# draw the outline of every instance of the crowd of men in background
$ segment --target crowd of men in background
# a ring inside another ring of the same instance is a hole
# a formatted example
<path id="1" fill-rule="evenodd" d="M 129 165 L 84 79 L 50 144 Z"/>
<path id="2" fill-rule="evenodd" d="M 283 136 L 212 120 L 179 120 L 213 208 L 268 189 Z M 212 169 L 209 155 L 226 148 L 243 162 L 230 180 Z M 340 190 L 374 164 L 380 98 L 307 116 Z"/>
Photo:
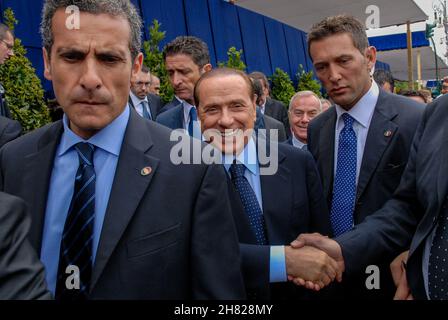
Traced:
<path id="1" fill-rule="evenodd" d="M 270 82 L 262 72 L 247 73 L 227 68 L 213 68 L 206 43 L 197 37 L 181 36 L 168 43 L 162 54 L 175 98 L 164 106 L 159 98 L 160 80 L 144 65 L 141 50 L 141 19 L 129 0 L 77 1 L 83 23 L 77 33 L 64 27 L 68 0 L 45 1 L 41 26 L 46 79 L 51 80 L 58 101 L 64 112 L 63 119 L 22 136 L 18 124 L 2 112 L 0 123 L 0 215 L 1 227 L 0 298 L 77 300 L 92 299 L 348 299 L 448 299 L 448 274 L 440 269 L 446 266 L 446 237 L 448 186 L 446 180 L 448 152 L 439 146 L 448 136 L 444 126 L 448 113 L 442 105 L 448 98 L 441 97 L 427 107 L 430 95 L 417 90 L 394 95 L 394 78 L 384 70 L 373 71 L 376 60 L 376 49 L 369 45 L 363 24 L 348 15 L 328 17 L 314 25 L 308 35 L 308 50 L 318 77 L 330 99 L 326 100 L 311 91 L 296 92 L 288 106 L 270 97 Z M 172 130 L 181 130 L 191 144 L 201 141 L 200 153 L 211 144 L 221 160 L 219 164 L 174 164 L 171 157 L 176 141 L 171 140 Z M 14 39 L 11 31 L 1 24 L 0 63 L 11 56 Z M 366 287 L 366 269 L 371 264 L 380 269 L 380 288 Z M 263 174 L 266 164 L 260 150 L 277 153 L 275 172 Z"/>

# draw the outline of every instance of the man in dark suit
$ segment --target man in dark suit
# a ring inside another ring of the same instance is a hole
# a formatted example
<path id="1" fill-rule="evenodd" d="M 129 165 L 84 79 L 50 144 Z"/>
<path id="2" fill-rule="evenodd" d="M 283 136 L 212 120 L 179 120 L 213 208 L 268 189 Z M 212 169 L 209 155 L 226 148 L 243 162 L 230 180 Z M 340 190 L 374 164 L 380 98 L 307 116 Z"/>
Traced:
<path id="1" fill-rule="evenodd" d="M 290 137 L 290 125 L 288 119 L 288 115 L 286 106 L 280 101 L 270 98 L 270 86 L 266 75 L 261 72 L 256 71 L 249 74 L 250 79 L 256 79 L 260 81 L 262 85 L 263 95 L 260 97 L 261 99 L 260 107 L 263 114 L 271 117 L 283 123 L 287 136 Z"/>
<path id="2" fill-rule="evenodd" d="M 200 126 L 197 120 L 197 112 L 193 95 L 194 87 L 202 74 L 211 70 L 210 58 L 208 48 L 206 43 L 198 38 L 190 36 L 179 36 L 166 45 L 163 54 L 166 68 L 175 96 L 169 108 L 165 106 L 157 119 L 158 122 L 172 129 L 185 129 L 189 135 L 199 138 L 200 134 Z"/>
<path id="3" fill-rule="evenodd" d="M 50 299 L 51 295 L 47 289 L 45 281 L 45 271 L 34 250 L 29 243 L 27 237 L 30 226 L 30 219 L 26 212 L 26 207 L 24 201 L 0 191 L 0 296 L 0 300 L 19 299 L 19 300 L 38 299 Z"/>
<path id="4" fill-rule="evenodd" d="M 5 144 L 10 141 L 20 136 L 22 132 L 22 129 L 20 124 L 18 121 L 12 120 L 2 116 L 0 116 L 0 148 Z"/>
<path id="5" fill-rule="evenodd" d="M 42 29 L 44 47 L 45 77 L 52 81 L 56 96 L 65 112 L 64 119 L 35 131 L 8 144 L 0 152 L 0 189 L 23 198 L 33 213 L 30 242 L 39 253 L 46 268 L 48 288 L 61 300 L 96 299 L 241 299 L 245 297 L 240 268 L 238 243 L 227 198 L 227 186 L 222 183 L 226 175 L 221 166 L 174 164 L 169 155 L 176 142 L 170 142 L 171 131 L 151 121 L 146 121 L 127 105 L 131 77 L 140 71 L 143 59 L 140 49 L 141 20 L 134 6 L 128 0 L 100 0 L 94 1 L 77 1 L 82 23 L 79 30 L 66 29 L 66 1 L 48 1 L 44 3 Z"/>
<path id="6" fill-rule="evenodd" d="M 0 65 L 3 65 L 7 59 L 14 55 L 13 49 L 14 45 L 14 36 L 12 30 L 4 24 L 0 23 Z M 11 118 L 10 112 L 5 100 L 5 90 L 0 82 L 0 116 L 5 116 L 3 117 Z"/>
<path id="7" fill-rule="evenodd" d="M 372 80 L 370 73 L 376 61 L 376 49 L 369 46 L 364 26 L 354 18 L 343 15 L 325 19 L 313 27 L 308 37 L 308 48 L 318 77 L 336 105 L 315 118 L 309 125 L 308 138 L 308 148 L 315 158 L 323 183 L 324 194 L 327 197 L 334 235 L 337 236 L 349 230 L 385 204 L 391 197 L 398 185 L 408 158 L 412 140 L 424 108 L 412 100 L 385 92 Z M 394 290 L 388 266 L 391 261 L 385 260 L 381 271 L 382 285 L 380 290 L 367 290 L 365 284 L 365 272 L 345 281 L 344 289 L 349 297 L 358 298 L 392 298 Z"/>
<path id="8" fill-rule="evenodd" d="M 333 240 L 315 235 L 304 235 L 300 237 L 301 244 L 313 245 L 326 251 L 339 261 L 344 263 L 346 276 L 364 271 L 367 265 L 375 264 L 386 256 L 390 259 L 406 248 L 410 249 L 400 294 L 397 293 L 397 298 L 443 300 L 448 300 L 448 279 L 446 271 L 448 267 L 448 244 L 446 240 L 448 236 L 448 150 L 445 146 L 448 139 L 448 108 L 446 108 L 448 97 L 444 96 L 436 100 L 427 107 L 412 143 L 409 159 L 398 188 L 392 197 L 384 206 L 355 227 L 352 231 L 348 232 Z M 300 242 L 293 245 L 300 246 Z"/>
<path id="9" fill-rule="evenodd" d="M 299 234 L 305 232 L 322 232 L 327 235 L 330 231 L 329 218 L 316 168 L 311 155 L 284 144 L 269 142 L 252 135 L 254 127 L 255 109 L 255 95 L 249 78 L 242 72 L 226 68 L 213 70 L 203 75 L 196 86 L 195 94 L 204 137 L 223 153 L 223 163 L 234 185 L 229 191 L 235 222 L 239 236 L 245 282 L 249 298 L 285 298 L 295 296 L 298 292 L 292 283 L 287 283 L 286 272 L 293 274 L 304 274 L 328 260 L 328 257 L 314 256 L 314 251 L 307 248 L 303 251 L 293 251 L 286 245 Z M 269 150 L 271 158 L 268 163 L 262 163 L 261 149 Z M 324 275 L 328 280 L 322 282 L 328 283 L 333 276 Z M 317 272 L 313 276 L 320 278 L 321 274 Z"/>
<path id="10" fill-rule="evenodd" d="M 162 106 L 160 97 L 150 93 L 149 89 L 151 82 L 151 75 L 150 71 L 147 67 L 143 65 L 141 71 L 131 81 L 131 90 L 129 98 L 129 105 L 135 109 L 139 115 L 143 117 L 151 120 L 155 120 Z"/>

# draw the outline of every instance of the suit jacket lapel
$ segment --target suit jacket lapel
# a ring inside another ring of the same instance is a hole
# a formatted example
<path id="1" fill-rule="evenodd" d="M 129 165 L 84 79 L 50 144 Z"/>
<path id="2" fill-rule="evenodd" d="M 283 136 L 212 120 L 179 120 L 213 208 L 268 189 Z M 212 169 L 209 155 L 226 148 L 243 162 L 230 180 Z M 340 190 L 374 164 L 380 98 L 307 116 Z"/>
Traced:
<path id="1" fill-rule="evenodd" d="M 155 120 L 157 115 L 157 107 L 153 99 L 149 94 L 147 97 L 150 111 L 151 113 L 152 120 Z"/>
<path id="2" fill-rule="evenodd" d="M 91 289 L 94 287 L 115 248 L 120 240 L 127 226 L 135 212 L 148 187 L 157 168 L 159 160 L 149 155 L 148 151 L 153 144 L 150 133 L 147 127 L 148 123 L 141 118 L 135 111 L 131 109 L 131 113 L 120 154 L 103 225 L 101 233 L 100 240 L 92 276 Z M 149 167 L 153 170 L 150 174 L 146 175 L 141 174 L 141 169 Z M 141 139 L 142 133 L 145 133 L 146 139 Z"/>
<path id="3" fill-rule="evenodd" d="M 56 149 L 57 149 L 63 129 L 62 122 L 60 121 L 52 125 L 48 131 L 43 135 L 38 143 L 37 152 L 27 156 L 27 164 L 24 171 L 23 194 L 21 195 L 29 205 L 32 222 L 29 234 L 30 242 L 39 254 L 41 248 L 43 227 L 45 218 L 45 214 L 49 188 Z"/>
<path id="4" fill-rule="evenodd" d="M 287 207 L 286 209 L 282 207 L 292 202 L 288 194 L 278 192 L 278 186 L 283 185 L 290 185 L 289 178 L 290 180 L 290 171 L 282 165 L 282 163 L 286 157 L 284 153 L 279 150 L 278 153 L 278 170 L 276 174 L 270 175 L 260 175 L 261 190 L 262 196 L 263 214 L 267 232 L 268 243 L 277 243 L 286 236 L 282 232 L 290 229 L 289 225 L 290 221 L 283 218 L 283 215 L 279 216 L 277 212 L 282 212 L 286 210 L 291 210 Z M 268 154 L 271 146 L 268 142 Z M 260 167 L 267 166 L 269 165 L 260 164 Z M 262 139 L 257 141 L 264 143 Z M 276 231 L 281 231 L 280 233 Z"/>
<path id="5" fill-rule="evenodd" d="M 394 135 L 398 128 L 397 124 L 392 121 L 392 120 L 397 114 L 393 105 L 385 104 L 385 93 L 380 90 L 380 93 L 370 125 L 367 137 L 358 180 L 357 195 L 357 201 L 364 191 L 372 175 L 375 171 L 381 158 L 386 148 L 392 140 Z M 385 133 L 387 132 L 392 134 L 387 135 Z"/>
<path id="6" fill-rule="evenodd" d="M 448 192 L 448 181 L 446 176 L 446 172 L 448 172 L 448 147 L 444 147 L 448 145 L 448 120 L 445 121 L 444 130 L 440 153 L 441 153 L 440 160 L 440 167 L 439 171 L 435 173 L 437 176 L 438 181 L 437 186 L 438 199 L 439 205 L 439 209 L 442 205 Z"/>
<path id="7" fill-rule="evenodd" d="M 334 169 L 334 152 L 335 148 L 334 144 L 335 138 L 336 112 L 334 107 L 330 112 L 332 113 L 327 120 L 323 125 L 320 130 L 321 130 L 319 137 L 319 155 L 318 166 L 320 167 L 322 176 L 324 193 L 328 200 L 332 199 L 331 198 L 331 194 L 333 185 Z"/>

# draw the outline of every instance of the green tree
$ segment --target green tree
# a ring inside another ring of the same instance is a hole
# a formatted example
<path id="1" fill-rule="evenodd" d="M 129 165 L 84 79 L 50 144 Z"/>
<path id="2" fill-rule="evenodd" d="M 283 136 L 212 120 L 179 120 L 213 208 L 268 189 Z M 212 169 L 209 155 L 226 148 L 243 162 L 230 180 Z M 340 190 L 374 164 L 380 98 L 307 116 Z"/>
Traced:
<path id="1" fill-rule="evenodd" d="M 287 107 L 291 98 L 295 93 L 295 90 L 292 82 L 288 74 L 280 68 L 276 68 L 275 72 L 270 78 L 272 82 L 272 94 L 273 98 L 283 102 Z"/>
<path id="2" fill-rule="evenodd" d="M 26 50 L 21 43 L 21 39 L 15 38 L 14 45 L 14 56 L 7 60 L 4 65 L 0 67 L 0 80 L 5 89 L 7 103 L 13 117 L 19 121 L 25 131 L 30 131 L 46 124 L 51 121 L 48 109 L 44 101 L 44 92 L 40 80 L 35 73 L 35 70 L 26 55 Z M 13 11 L 8 7 L 4 12 L 4 20 L 6 25 L 13 31 L 18 22 L 15 17 Z"/>
<path id="3" fill-rule="evenodd" d="M 317 80 L 313 78 L 313 71 L 306 72 L 304 69 L 302 63 L 301 65 L 300 63 L 298 72 L 296 75 L 297 81 L 298 79 L 297 91 L 311 91 L 318 95 L 320 97 L 322 97 L 320 89 L 321 89 L 321 85 L 320 84 Z"/>
<path id="4" fill-rule="evenodd" d="M 242 71 L 246 71 L 247 67 L 243 60 L 242 59 L 243 50 L 238 50 L 234 47 L 230 47 L 228 51 L 227 52 L 228 60 L 225 62 L 219 62 L 218 65 L 220 67 L 226 67 L 239 70 Z"/>
<path id="5" fill-rule="evenodd" d="M 149 40 L 144 42 L 143 47 L 145 56 L 144 60 L 144 64 L 149 68 L 151 72 L 159 77 L 160 81 L 160 96 L 163 102 L 167 103 L 173 99 L 174 93 L 173 89 L 169 81 L 169 78 L 166 70 L 162 52 L 159 46 L 161 41 L 165 38 L 166 32 L 164 31 L 160 31 L 161 24 L 157 20 L 153 20 L 152 24 L 149 28 Z"/>

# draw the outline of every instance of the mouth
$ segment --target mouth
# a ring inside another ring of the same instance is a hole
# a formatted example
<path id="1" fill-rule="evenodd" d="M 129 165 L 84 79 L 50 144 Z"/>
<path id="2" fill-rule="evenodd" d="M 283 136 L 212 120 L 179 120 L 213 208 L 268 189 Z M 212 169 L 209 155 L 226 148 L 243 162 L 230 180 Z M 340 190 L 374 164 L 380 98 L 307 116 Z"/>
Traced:
<path id="1" fill-rule="evenodd" d="M 220 133 L 223 138 L 234 137 L 232 136 L 236 136 L 242 131 L 239 129 L 227 129 L 223 132 L 220 132 Z"/>
<path id="2" fill-rule="evenodd" d="M 336 95 L 344 93 L 347 88 L 348 87 L 338 87 L 340 88 L 335 88 L 331 90 L 331 93 Z"/>
<path id="3" fill-rule="evenodd" d="M 103 102 L 95 101 L 83 100 L 85 101 L 75 101 L 76 104 L 88 105 L 91 106 L 101 105 L 105 104 Z"/>

